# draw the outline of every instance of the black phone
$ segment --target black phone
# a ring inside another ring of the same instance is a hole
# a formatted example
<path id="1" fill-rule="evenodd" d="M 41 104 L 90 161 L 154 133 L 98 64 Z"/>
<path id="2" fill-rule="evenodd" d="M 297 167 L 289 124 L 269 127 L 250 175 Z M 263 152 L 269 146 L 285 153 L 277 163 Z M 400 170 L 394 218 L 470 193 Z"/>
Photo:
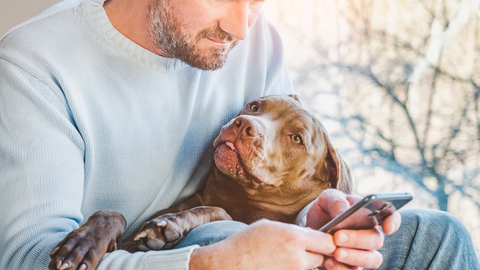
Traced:
<path id="1" fill-rule="evenodd" d="M 376 193 L 367 196 L 353 205 L 341 214 L 326 224 L 322 228 L 318 229 L 323 232 L 332 234 L 341 229 L 352 229 L 357 230 L 366 229 L 370 229 L 378 225 L 386 219 L 389 216 L 413 199 L 413 194 L 406 192 L 399 192 L 397 193 Z"/>

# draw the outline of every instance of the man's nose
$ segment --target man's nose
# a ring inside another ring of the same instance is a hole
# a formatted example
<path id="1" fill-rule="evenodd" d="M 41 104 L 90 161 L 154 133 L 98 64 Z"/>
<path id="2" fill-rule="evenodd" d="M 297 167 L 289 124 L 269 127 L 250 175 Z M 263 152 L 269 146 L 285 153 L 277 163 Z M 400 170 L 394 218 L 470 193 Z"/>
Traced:
<path id="1" fill-rule="evenodd" d="M 258 14 L 257 12 L 252 12 L 249 6 L 249 1 L 231 1 L 231 5 L 226 15 L 219 23 L 219 27 L 224 31 L 234 36 L 236 39 L 241 40 L 245 39 L 247 35 L 249 26 L 255 21 Z"/>

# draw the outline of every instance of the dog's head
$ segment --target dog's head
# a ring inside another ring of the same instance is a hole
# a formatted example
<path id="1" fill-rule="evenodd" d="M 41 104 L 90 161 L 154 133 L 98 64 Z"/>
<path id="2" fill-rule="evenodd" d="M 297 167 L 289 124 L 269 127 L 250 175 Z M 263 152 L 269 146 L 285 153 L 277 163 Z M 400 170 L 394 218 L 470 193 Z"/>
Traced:
<path id="1" fill-rule="evenodd" d="M 246 104 L 244 108 L 228 123 L 224 126 L 214 142 L 215 152 L 215 164 L 220 171 L 234 179 L 241 184 L 250 198 L 262 201 L 285 205 L 294 203 L 301 198 L 312 200 L 324 190 L 330 188 L 336 188 L 346 193 L 351 193 L 353 184 L 352 178 L 348 167 L 340 155 L 331 144 L 328 134 L 320 121 L 303 108 L 295 95 L 288 96 L 268 96 L 260 98 Z"/>

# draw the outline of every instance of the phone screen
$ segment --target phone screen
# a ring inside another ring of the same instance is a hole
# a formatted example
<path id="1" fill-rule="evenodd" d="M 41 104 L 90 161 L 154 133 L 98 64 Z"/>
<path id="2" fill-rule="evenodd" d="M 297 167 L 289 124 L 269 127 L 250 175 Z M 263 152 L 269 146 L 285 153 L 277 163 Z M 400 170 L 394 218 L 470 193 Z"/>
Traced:
<path id="1" fill-rule="evenodd" d="M 383 222 L 385 218 L 392 214 L 411 200 L 413 196 L 409 193 L 381 193 L 370 195 L 358 202 L 334 219 L 321 228 L 320 230 L 327 233 L 333 233 L 338 230 L 343 229 L 353 229 L 357 230 L 366 229 L 370 229 L 378 225 Z"/>

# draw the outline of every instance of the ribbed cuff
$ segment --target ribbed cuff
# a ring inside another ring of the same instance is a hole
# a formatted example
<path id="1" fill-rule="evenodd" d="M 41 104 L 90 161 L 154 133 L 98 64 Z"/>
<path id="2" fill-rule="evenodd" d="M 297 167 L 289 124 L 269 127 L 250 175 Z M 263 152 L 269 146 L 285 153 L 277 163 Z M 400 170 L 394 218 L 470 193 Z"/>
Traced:
<path id="1" fill-rule="evenodd" d="M 297 216 L 296 221 L 295 219 L 295 224 L 300 225 L 298 226 L 306 227 L 307 217 L 308 212 L 310 208 L 315 201 L 315 200 L 311 202 L 306 206 L 302 209 L 302 210 Z"/>
<path id="2" fill-rule="evenodd" d="M 151 251 L 146 253 L 147 257 L 145 259 L 142 269 L 147 270 L 155 269 L 158 270 L 189 270 L 189 263 L 192 252 L 197 248 L 201 246 L 195 245 L 183 248 L 171 250 L 161 251 Z"/>

